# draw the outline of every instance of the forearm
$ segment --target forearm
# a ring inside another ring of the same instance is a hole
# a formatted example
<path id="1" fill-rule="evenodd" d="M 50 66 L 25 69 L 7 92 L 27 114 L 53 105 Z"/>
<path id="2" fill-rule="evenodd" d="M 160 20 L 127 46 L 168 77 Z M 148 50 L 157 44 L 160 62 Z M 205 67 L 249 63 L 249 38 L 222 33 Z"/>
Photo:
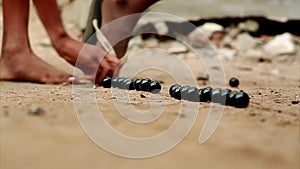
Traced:
<path id="1" fill-rule="evenodd" d="M 58 39 L 65 36 L 68 36 L 64 28 L 60 14 L 60 13 L 56 0 L 33 0 L 33 2 L 37 10 L 38 14 L 48 33 L 52 41 L 55 41 L 55 39 Z"/>

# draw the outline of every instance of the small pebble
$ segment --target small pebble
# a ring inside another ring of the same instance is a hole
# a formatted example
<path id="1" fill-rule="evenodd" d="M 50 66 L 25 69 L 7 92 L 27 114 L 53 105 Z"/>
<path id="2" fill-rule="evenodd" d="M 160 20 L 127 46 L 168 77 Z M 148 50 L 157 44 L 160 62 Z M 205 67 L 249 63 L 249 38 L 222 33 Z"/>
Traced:
<path id="1" fill-rule="evenodd" d="M 142 98 L 146 98 L 147 97 L 143 94 L 140 94 L 141 99 Z"/>
<path id="2" fill-rule="evenodd" d="M 37 116 L 42 115 L 46 112 L 39 106 L 33 106 L 28 110 L 28 114 L 30 115 Z"/>
<path id="3" fill-rule="evenodd" d="M 209 79 L 209 75 L 205 72 L 201 72 L 203 73 L 199 73 L 198 77 L 197 75 L 197 80 L 204 80 L 205 81 Z"/>

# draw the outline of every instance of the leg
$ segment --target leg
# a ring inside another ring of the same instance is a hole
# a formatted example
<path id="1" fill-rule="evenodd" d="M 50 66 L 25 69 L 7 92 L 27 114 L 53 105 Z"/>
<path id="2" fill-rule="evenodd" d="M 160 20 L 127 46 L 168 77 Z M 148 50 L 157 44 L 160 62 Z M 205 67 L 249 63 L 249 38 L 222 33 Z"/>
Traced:
<path id="1" fill-rule="evenodd" d="M 99 29 L 101 27 L 102 19 L 101 9 L 102 1 L 104 0 L 92 0 L 91 6 L 89 10 L 90 10 L 88 19 L 87 21 L 87 25 L 84 32 L 82 40 L 83 42 L 87 42 L 91 36 L 95 33 L 95 30 L 92 24 L 93 19 L 97 19 L 98 21 L 98 25 Z"/>
<path id="2" fill-rule="evenodd" d="M 35 82 L 42 83 L 59 83 L 66 82 L 70 76 L 65 73 L 58 70 L 44 62 L 35 55 L 32 51 L 29 43 L 28 32 L 29 0 L 3 0 L 3 12 L 4 20 L 3 41 L 0 62 L 0 80 L 25 81 Z"/>
<path id="3" fill-rule="evenodd" d="M 130 36 L 132 32 L 132 30 L 140 17 L 140 15 L 137 15 L 128 19 L 120 20 L 115 24 L 112 24 L 112 26 L 106 25 L 108 24 L 112 21 L 122 17 L 128 15 L 136 13 L 140 13 L 147 9 L 150 6 L 158 1 L 159 0 L 103 0 L 102 9 L 102 23 L 101 23 L 103 30 L 102 29 L 103 32 L 106 36 L 108 40 L 112 42 L 116 42 L 116 40 L 120 40 L 117 38 L 122 34 L 121 36 Z M 130 38 L 126 38 L 115 45 L 114 48 L 118 57 L 121 58 L 126 52 L 127 47 L 129 39 Z"/>
<path id="4" fill-rule="evenodd" d="M 85 74 L 87 79 L 95 80 L 95 83 L 99 83 L 104 76 L 112 76 L 114 72 L 121 62 L 117 59 L 107 55 L 105 51 L 102 48 L 92 45 L 85 44 L 77 41 L 71 38 L 64 29 L 57 4 L 55 0 L 33 0 L 35 6 L 36 6 L 39 16 L 45 27 L 51 39 L 53 46 L 60 55 L 62 57 L 71 64 L 79 67 Z M 100 65 L 98 67 L 99 61 Z"/>

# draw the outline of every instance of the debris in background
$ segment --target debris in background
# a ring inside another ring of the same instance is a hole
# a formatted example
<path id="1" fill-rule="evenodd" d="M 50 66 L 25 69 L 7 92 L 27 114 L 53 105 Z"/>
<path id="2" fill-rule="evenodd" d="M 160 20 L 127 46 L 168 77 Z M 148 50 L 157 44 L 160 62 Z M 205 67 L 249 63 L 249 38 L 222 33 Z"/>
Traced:
<path id="1" fill-rule="evenodd" d="M 238 35 L 236 39 L 232 42 L 232 46 L 236 49 L 240 51 L 243 51 L 248 50 L 254 48 L 257 44 L 257 40 L 255 40 L 252 36 L 247 33 L 242 33 Z"/>
<path id="2" fill-rule="evenodd" d="M 169 29 L 168 26 L 164 23 L 166 22 L 156 22 L 158 23 L 154 23 L 154 26 L 157 31 L 157 33 L 163 35 L 167 35 L 168 31 L 169 33 Z"/>
<path id="3" fill-rule="evenodd" d="M 292 54 L 296 52 L 295 45 L 294 46 L 292 35 L 289 33 L 283 33 L 285 34 L 277 35 L 273 40 L 269 41 L 265 46 L 264 44 L 263 50 L 268 54 L 273 55 L 271 56 L 276 56 L 284 54 Z"/>
<path id="4" fill-rule="evenodd" d="M 216 44 L 214 45 L 220 46 L 222 41 L 224 37 L 224 32 L 223 34 L 224 29 L 223 26 L 219 25 L 220 24 L 213 23 L 207 22 L 209 23 L 206 23 L 201 26 L 200 26 L 193 31 L 187 35 L 187 39 L 191 42 L 194 47 L 199 47 L 208 46 L 209 42 L 208 39 L 209 39 Z"/>
<path id="5" fill-rule="evenodd" d="M 277 69 L 272 69 L 271 72 L 271 74 L 275 75 L 279 75 L 280 73 L 281 72 Z"/>
<path id="6" fill-rule="evenodd" d="M 243 57 L 255 60 L 256 61 L 257 61 L 264 57 L 263 51 L 259 49 L 250 49 L 246 51 L 241 54 Z"/>
<path id="7" fill-rule="evenodd" d="M 238 28 L 241 30 L 248 32 L 255 32 L 259 29 L 259 25 L 256 21 L 252 20 L 248 19 L 250 20 L 248 20 L 244 22 L 239 23 Z"/>
<path id="8" fill-rule="evenodd" d="M 204 80 L 205 81 L 209 79 L 209 77 L 208 73 L 204 72 L 202 72 L 197 75 L 197 80 Z"/>
<path id="9" fill-rule="evenodd" d="M 145 46 L 149 48 L 154 48 L 158 47 L 159 43 L 158 40 L 154 38 L 151 38 L 146 41 L 145 42 Z"/>
<path id="10" fill-rule="evenodd" d="M 172 47 L 168 49 L 168 52 L 171 53 L 175 54 L 186 53 L 188 52 L 188 48 L 182 45 L 179 45 Z"/>
<path id="11" fill-rule="evenodd" d="M 222 48 L 218 49 L 218 52 L 222 60 L 223 59 L 231 60 L 236 56 L 237 52 L 235 50 L 227 48 Z"/>
<path id="12" fill-rule="evenodd" d="M 29 115 L 38 116 L 45 114 L 45 111 L 39 106 L 33 105 L 33 107 L 32 105 L 28 111 L 28 113 Z"/>
<path id="13" fill-rule="evenodd" d="M 224 30 L 223 26 L 220 25 L 215 23 L 208 22 L 206 23 L 201 26 L 200 27 L 200 28 L 203 32 L 204 33 L 209 37 L 210 37 L 214 34 L 212 33 L 219 32 L 223 32 Z"/>

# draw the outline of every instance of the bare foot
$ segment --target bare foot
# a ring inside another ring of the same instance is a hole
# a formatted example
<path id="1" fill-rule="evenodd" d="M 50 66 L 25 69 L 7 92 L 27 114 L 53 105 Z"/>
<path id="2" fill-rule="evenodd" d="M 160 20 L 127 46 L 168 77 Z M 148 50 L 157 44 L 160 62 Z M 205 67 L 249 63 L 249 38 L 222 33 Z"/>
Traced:
<path id="1" fill-rule="evenodd" d="M 56 50 L 59 54 L 62 57 L 71 64 L 81 69 L 85 73 L 86 79 L 92 80 L 95 83 L 99 84 L 104 77 L 109 76 L 113 76 L 118 69 L 120 65 L 120 60 L 114 57 L 110 56 L 104 51 L 102 47 L 88 44 L 82 43 L 73 39 L 67 35 L 66 35 L 54 40 L 53 41 L 53 45 Z"/>
<path id="2" fill-rule="evenodd" d="M 59 70 L 43 61 L 33 53 L 31 51 L 21 50 L 3 50 L 0 60 L 0 80 L 19 81 L 25 81 L 30 82 L 58 84 L 61 83 L 70 82 L 69 79 L 71 76 Z"/>

